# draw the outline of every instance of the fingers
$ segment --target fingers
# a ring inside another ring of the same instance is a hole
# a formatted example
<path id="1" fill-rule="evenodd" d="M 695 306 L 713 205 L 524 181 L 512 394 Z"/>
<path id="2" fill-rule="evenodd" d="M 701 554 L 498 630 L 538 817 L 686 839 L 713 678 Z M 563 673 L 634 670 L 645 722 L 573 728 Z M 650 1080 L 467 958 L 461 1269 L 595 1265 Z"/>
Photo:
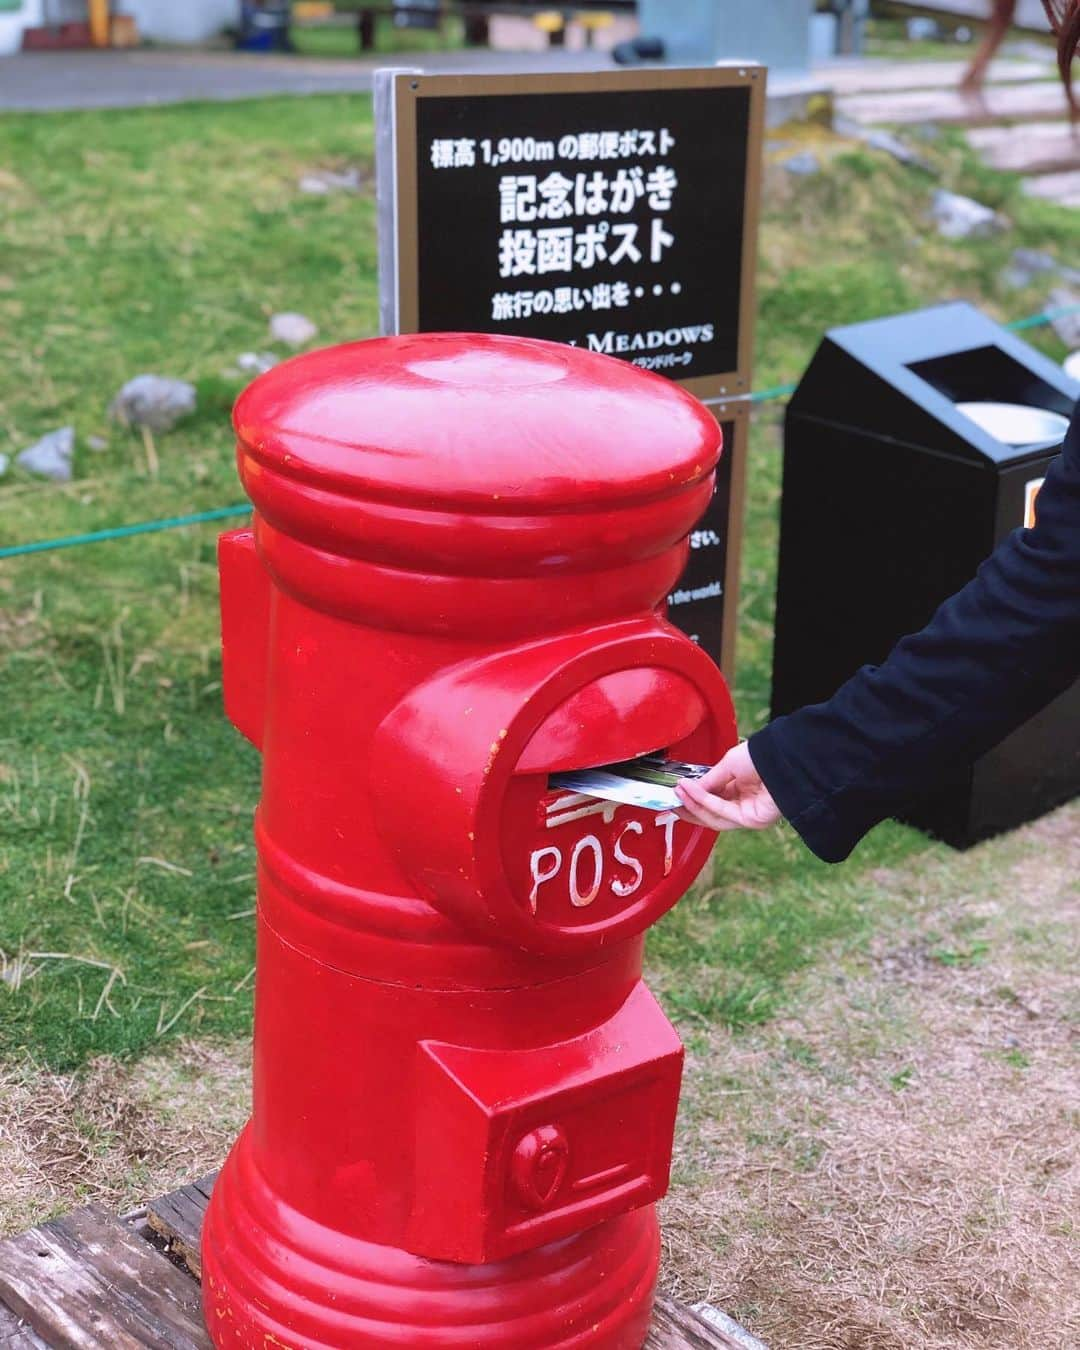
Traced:
<path id="1" fill-rule="evenodd" d="M 761 783 L 750 757 L 746 742 L 741 742 L 729 750 L 710 770 L 695 781 L 709 791 L 715 793 L 725 793 L 731 784 L 737 784 L 744 790 L 752 788 Z"/>
<path id="2" fill-rule="evenodd" d="M 691 825 L 718 833 L 737 830 L 743 826 L 732 821 L 704 815 L 697 809 L 683 808 L 675 813 L 679 819 Z"/>
<path id="3" fill-rule="evenodd" d="M 779 809 L 754 768 L 747 752 L 742 745 L 731 751 L 706 775 L 698 779 L 687 779 L 677 784 L 675 790 L 683 806 L 682 818 L 702 827 L 718 831 L 737 828 L 764 829 L 776 823 L 780 817 Z M 747 772 L 739 772 L 737 751 L 741 751 L 748 768 Z"/>

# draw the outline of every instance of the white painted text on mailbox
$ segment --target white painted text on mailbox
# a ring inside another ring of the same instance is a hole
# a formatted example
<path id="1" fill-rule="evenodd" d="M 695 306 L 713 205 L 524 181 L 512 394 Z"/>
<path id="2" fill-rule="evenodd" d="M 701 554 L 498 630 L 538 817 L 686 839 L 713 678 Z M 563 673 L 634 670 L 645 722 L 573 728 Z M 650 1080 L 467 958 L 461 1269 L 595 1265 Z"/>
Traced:
<path id="1" fill-rule="evenodd" d="M 654 815 L 651 826 L 637 818 L 627 819 L 619 830 L 583 834 L 571 845 L 546 844 L 532 851 L 530 859 L 531 887 L 529 901 L 532 912 L 537 912 L 542 886 L 558 881 L 568 888 L 570 904 L 577 909 L 589 907 L 606 888 L 621 900 L 633 896 L 649 879 L 645 863 L 635 847 L 649 828 L 663 832 L 663 877 L 671 874 L 674 857 L 674 827 L 679 817 L 671 811 Z M 591 814 L 601 815 L 609 827 L 620 807 L 610 803 L 594 803 L 574 810 L 575 799 L 565 799 L 549 809 L 547 823 L 549 830 Z"/>

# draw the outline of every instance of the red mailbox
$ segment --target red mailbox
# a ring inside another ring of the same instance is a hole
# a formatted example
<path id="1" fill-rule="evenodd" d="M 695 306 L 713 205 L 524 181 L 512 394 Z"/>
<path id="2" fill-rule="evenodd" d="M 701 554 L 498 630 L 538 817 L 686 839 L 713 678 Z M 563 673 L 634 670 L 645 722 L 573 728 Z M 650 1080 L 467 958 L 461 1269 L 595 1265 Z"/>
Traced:
<path id="1" fill-rule="evenodd" d="M 550 775 L 655 751 L 711 762 L 736 739 L 730 696 L 712 661 L 664 619 L 664 600 L 686 563 L 688 533 L 710 499 L 721 434 L 709 412 L 674 384 L 607 357 L 524 339 L 438 334 L 364 341 L 299 357 L 258 378 L 237 403 L 239 473 L 255 507 L 254 528 L 221 539 L 225 698 L 229 717 L 262 750 L 254 1114 L 217 1181 L 204 1232 L 206 1322 L 217 1347 L 498 1347 L 502 1350 L 637 1350 L 646 1336 L 659 1252 L 654 1203 L 667 1187 L 682 1056 L 679 1040 L 640 978 L 644 931 L 681 896 L 707 858 L 713 837 L 675 818 L 551 789 Z"/>

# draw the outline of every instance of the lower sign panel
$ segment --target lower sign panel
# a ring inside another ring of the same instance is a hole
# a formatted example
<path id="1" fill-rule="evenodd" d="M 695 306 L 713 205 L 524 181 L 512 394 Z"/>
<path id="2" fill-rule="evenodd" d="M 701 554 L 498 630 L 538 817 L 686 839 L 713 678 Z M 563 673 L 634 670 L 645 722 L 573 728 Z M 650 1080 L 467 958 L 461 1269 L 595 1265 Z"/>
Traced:
<path id="1" fill-rule="evenodd" d="M 733 416 L 727 407 L 719 412 L 725 445 L 717 471 L 716 490 L 707 512 L 691 535 L 691 550 L 687 568 L 668 600 L 668 618 L 701 646 L 731 680 L 734 672 L 734 644 L 743 515 L 748 423 L 747 415 Z"/>

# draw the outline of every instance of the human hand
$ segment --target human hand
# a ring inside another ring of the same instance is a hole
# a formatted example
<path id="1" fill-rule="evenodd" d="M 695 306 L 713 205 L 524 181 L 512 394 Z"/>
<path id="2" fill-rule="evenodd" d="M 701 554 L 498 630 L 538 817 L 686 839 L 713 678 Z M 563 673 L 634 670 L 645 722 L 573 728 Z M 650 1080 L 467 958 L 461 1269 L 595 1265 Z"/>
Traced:
<path id="1" fill-rule="evenodd" d="M 727 752 L 719 762 L 698 779 L 683 779 L 674 788 L 683 804 L 680 817 L 690 823 L 717 831 L 741 828 L 762 829 L 777 823 L 781 817 L 780 811 L 753 764 L 746 742 L 741 742 Z"/>

